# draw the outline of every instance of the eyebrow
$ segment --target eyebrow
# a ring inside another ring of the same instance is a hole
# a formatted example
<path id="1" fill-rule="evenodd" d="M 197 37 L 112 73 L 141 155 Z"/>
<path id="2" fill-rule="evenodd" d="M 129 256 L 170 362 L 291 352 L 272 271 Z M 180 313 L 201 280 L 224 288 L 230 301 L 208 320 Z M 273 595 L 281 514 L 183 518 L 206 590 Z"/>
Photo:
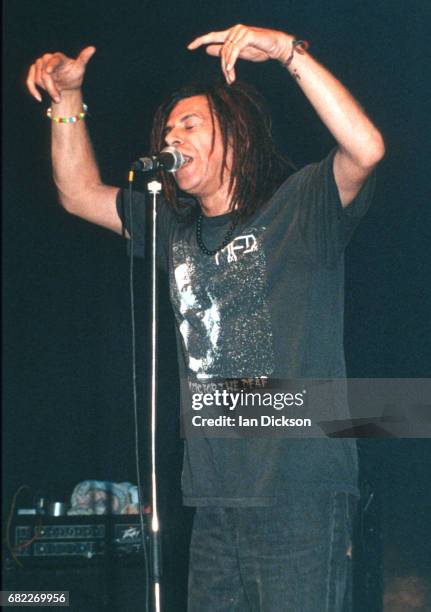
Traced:
<path id="1" fill-rule="evenodd" d="M 196 113 L 189 113 L 185 115 L 178 121 L 182 123 L 186 121 L 191 118 L 196 117 L 200 119 L 202 119 L 202 117 Z M 172 129 L 173 126 L 167 125 L 166 125 L 162 132 L 163 136 L 167 135 Z"/>

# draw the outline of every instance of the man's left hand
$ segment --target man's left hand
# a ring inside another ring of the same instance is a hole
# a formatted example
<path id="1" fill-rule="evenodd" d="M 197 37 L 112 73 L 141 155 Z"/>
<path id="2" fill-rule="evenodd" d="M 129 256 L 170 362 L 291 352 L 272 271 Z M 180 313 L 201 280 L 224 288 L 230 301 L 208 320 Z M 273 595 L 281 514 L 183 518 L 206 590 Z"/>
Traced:
<path id="1" fill-rule="evenodd" d="M 291 51 L 292 36 L 280 31 L 242 25 L 242 23 L 223 31 L 212 32 L 197 38 L 188 45 L 188 50 L 194 50 L 203 45 L 207 45 L 206 52 L 210 55 L 219 56 L 221 60 L 221 66 L 226 80 L 229 84 L 233 83 L 236 77 L 235 70 L 235 64 L 238 58 L 257 62 L 261 62 L 273 59 L 282 62 L 287 60 Z"/>

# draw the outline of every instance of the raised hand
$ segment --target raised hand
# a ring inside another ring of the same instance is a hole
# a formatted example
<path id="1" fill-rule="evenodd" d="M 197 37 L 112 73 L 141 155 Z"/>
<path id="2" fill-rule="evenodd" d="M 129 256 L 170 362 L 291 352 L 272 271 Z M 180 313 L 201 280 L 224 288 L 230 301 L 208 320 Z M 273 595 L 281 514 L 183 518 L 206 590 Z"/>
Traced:
<path id="1" fill-rule="evenodd" d="M 79 89 L 82 85 L 87 63 L 96 51 L 95 47 L 90 46 L 83 49 L 75 59 L 69 57 L 60 52 L 57 52 L 52 54 L 48 53 L 37 59 L 30 67 L 26 81 L 27 87 L 31 95 L 41 103 L 42 98 L 38 88 L 45 90 L 51 97 L 54 102 L 59 103 L 64 92 Z"/>
<path id="2" fill-rule="evenodd" d="M 288 57 L 291 50 L 292 36 L 280 31 L 243 25 L 239 24 L 223 31 L 212 32 L 197 38 L 188 45 L 188 50 L 194 50 L 205 44 L 208 55 L 219 56 L 221 60 L 221 66 L 226 79 L 229 84 L 233 83 L 236 77 L 235 70 L 235 64 L 238 58 L 256 62 L 261 62 L 271 59 L 285 61 Z"/>

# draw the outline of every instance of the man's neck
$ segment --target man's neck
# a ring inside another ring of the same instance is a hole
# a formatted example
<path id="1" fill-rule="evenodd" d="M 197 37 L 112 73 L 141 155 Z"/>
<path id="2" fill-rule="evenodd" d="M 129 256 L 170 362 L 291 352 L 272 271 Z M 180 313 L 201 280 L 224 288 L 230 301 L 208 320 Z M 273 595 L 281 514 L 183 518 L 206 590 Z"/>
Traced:
<path id="1" fill-rule="evenodd" d="M 200 197 L 199 202 L 203 215 L 208 217 L 219 216 L 230 212 L 231 194 L 228 195 L 228 186 L 225 185 L 213 195 Z"/>

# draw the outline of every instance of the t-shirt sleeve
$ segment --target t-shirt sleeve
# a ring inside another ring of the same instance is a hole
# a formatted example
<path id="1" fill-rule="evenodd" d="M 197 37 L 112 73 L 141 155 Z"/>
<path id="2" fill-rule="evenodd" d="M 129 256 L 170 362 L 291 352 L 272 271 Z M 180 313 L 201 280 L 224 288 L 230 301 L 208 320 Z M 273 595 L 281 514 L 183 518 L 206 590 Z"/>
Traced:
<path id="1" fill-rule="evenodd" d="M 143 258 L 145 255 L 145 237 L 146 215 L 146 199 L 144 194 L 139 192 L 133 192 L 132 199 L 132 207 L 130 207 L 129 191 L 124 189 L 118 192 L 116 203 L 118 213 L 123 225 L 123 231 L 124 237 L 126 231 L 133 239 L 133 252 L 134 256 Z M 131 241 L 127 240 L 127 252 L 131 256 Z"/>
<path id="2" fill-rule="evenodd" d="M 321 162 L 308 165 L 297 173 L 295 179 L 295 189 L 298 206 L 297 217 L 301 236 L 311 257 L 324 265 L 334 265 L 343 252 L 360 221 L 370 206 L 375 186 L 375 171 L 371 172 L 354 199 L 347 207 L 343 208 L 335 180 L 333 168 L 333 162 L 336 148 Z"/>
<path id="3" fill-rule="evenodd" d="M 116 204 L 118 213 L 123 224 L 123 229 L 127 231 L 130 236 L 133 236 L 133 256 L 143 258 L 146 256 L 147 223 L 148 214 L 150 214 L 150 203 L 146 194 L 137 191 L 133 192 L 132 201 L 132 206 L 130 206 L 130 200 L 129 191 L 125 189 L 118 192 Z M 168 267 L 168 240 L 170 225 L 173 220 L 173 213 L 169 210 L 165 201 L 160 199 L 157 218 L 157 263 L 158 267 L 166 272 Z M 127 239 L 127 252 L 130 257 L 132 248 L 132 241 Z"/>

